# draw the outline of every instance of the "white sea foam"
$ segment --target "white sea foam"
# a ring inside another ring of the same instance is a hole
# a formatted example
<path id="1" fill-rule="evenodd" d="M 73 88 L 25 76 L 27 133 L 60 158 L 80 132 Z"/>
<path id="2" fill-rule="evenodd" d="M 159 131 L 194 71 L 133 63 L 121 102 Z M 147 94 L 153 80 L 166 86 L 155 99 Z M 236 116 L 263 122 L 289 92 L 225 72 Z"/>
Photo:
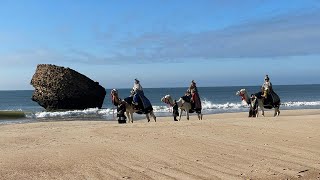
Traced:
<path id="1" fill-rule="evenodd" d="M 210 101 L 206 100 L 205 100 L 203 101 L 202 102 L 202 109 L 205 110 L 209 110 L 207 111 L 214 110 L 225 110 L 230 109 L 239 110 L 247 107 L 248 106 L 241 103 L 230 103 L 228 102 L 224 104 L 215 104 Z M 167 106 L 153 106 L 154 112 L 167 112 L 169 111 L 169 107 Z"/>
<path id="2" fill-rule="evenodd" d="M 288 102 L 282 103 L 283 106 L 292 107 L 296 107 L 311 106 L 320 106 L 320 101 L 316 101 L 310 102 L 305 101 L 299 102 L 300 101 L 296 102 L 290 102 L 292 101 Z"/>
<path id="3" fill-rule="evenodd" d="M 75 117 L 76 118 L 97 118 L 112 119 L 112 117 L 116 115 L 116 110 L 109 108 L 104 109 L 92 108 L 82 110 L 63 111 L 47 112 L 37 112 L 33 114 L 26 114 L 27 118 L 71 118 Z M 202 109 L 204 113 L 212 113 L 231 112 L 248 111 L 248 105 L 241 103 L 243 102 L 236 103 L 232 103 L 228 102 L 219 104 L 220 103 L 214 103 L 207 100 L 202 100 Z M 285 102 L 280 105 L 288 108 L 302 108 L 307 107 L 305 108 L 320 106 L 320 101 L 309 102 L 305 101 L 301 102 L 289 102 Z M 161 106 L 153 106 L 154 112 L 158 115 L 171 115 L 172 109 L 166 105 Z"/>
<path id="4" fill-rule="evenodd" d="M 237 110 L 240 109 L 245 108 L 248 106 L 241 103 L 229 103 L 229 102 L 222 104 L 215 104 L 210 101 L 205 100 L 203 101 L 202 102 L 202 106 L 203 110 L 218 109 L 233 109 Z"/>
<path id="5" fill-rule="evenodd" d="M 39 112 L 35 113 L 35 117 L 38 118 L 47 118 L 62 117 L 66 118 L 75 117 L 107 117 L 113 114 L 113 110 L 111 109 L 104 109 L 92 108 L 88 108 L 90 109 L 80 110 L 61 111 L 49 112 Z"/>
<path id="6" fill-rule="evenodd" d="M 202 109 L 209 112 L 212 111 L 219 110 L 220 113 L 222 109 L 223 110 L 233 110 L 237 111 L 242 110 L 247 110 L 248 106 L 247 104 L 242 102 L 236 103 L 231 103 L 229 102 L 221 104 L 212 102 L 207 100 L 203 100 L 202 103 Z M 291 102 L 285 102 L 281 104 L 281 106 L 290 107 L 295 107 L 300 108 L 309 107 L 320 106 L 320 101 L 309 102 L 305 101 L 301 102 L 293 102 L 289 101 Z M 169 107 L 167 106 L 153 106 L 155 112 L 167 112 L 169 111 Z"/>

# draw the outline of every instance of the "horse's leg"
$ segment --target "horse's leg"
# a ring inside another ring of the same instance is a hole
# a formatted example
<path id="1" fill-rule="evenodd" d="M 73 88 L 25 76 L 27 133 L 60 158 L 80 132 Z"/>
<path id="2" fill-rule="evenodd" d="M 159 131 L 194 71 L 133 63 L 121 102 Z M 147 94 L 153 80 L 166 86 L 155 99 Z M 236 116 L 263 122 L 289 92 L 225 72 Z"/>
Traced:
<path id="1" fill-rule="evenodd" d="M 276 105 L 275 110 L 274 116 L 279 116 L 280 114 L 279 106 L 277 106 Z"/>
<path id="2" fill-rule="evenodd" d="M 131 111 L 130 114 L 131 123 L 133 123 L 133 111 Z"/>
<path id="3" fill-rule="evenodd" d="M 265 116 L 264 113 L 264 107 L 263 106 L 259 107 L 261 108 L 263 118 Z"/>
<path id="4" fill-rule="evenodd" d="M 264 117 L 264 111 L 263 100 L 260 100 L 258 103 L 260 108 L 262 112 L 262 116 Z"/>
<path id="5" fill-rule="evenodd" d="M 149 112 L 148 114 L 147 112 L 146 117 L 148 121 L 149 123 L 150 121 Z"/>
<path id="6" fill-rule="evenodd" d="M 131 122 L 130 113 L 129 114 L 128 110 L 126 110 L 126 115 L 128 119 L 127 120 L 129 124 Z"/>
<path id="7" fill-rule="evenodd" d="M 277 116 L 277 107 L 275 107 L 274 110 L 274 117 Z"/>
<path id="8" fill-rule="evenodd" d="M 189 110 L 186 110 L 187 121 L 188 119 L 189 121 Z"/>
<path id="9" fill-rule="evenodd" d="M 153 111 L 152 112 L 151 110 L 150 115 L 154 120 L 156 123 L 156 117 Z"/>
<path id="10" fill-rule="evenodd" d="M 199 121 L 200 119 L 201 121 L 201 115 L 200 117 L 201 113 L 197 112 L 196 113 Z"/>
<path id="11" fill-rule="evenodd" d="M 182 116 L 183 109 L 180 108 L 179 121 L 181 120 L 181 116 Z"/>
<path id="12" fill-rule="evenodd" d="M 202 120 L 202 115 L 201 110 L 198 114 L 197 112 L 198 118 L 200 120 Z"/>
<path id="13" fill-rule="evenodd" d="M 112 111 L 113 115 L 113 119 L 116 120 L 114 113 L 114 110 L 116 109 L 112 108 L 113 112 Z"/>
<path id="14" fill-rule="evenodd" d="M 202 116 L 203 116 L 201 112 L 196 114 L 198 115 L 198 118 L 200 120 L 202 120 Z"/>

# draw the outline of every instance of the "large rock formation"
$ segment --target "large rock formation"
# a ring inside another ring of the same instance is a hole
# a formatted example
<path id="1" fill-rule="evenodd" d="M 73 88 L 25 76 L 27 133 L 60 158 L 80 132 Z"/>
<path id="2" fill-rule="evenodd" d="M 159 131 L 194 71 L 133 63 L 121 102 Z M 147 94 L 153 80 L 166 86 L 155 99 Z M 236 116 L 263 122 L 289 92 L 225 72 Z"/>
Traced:
<path id="1" fill-rule="evenodd" d="M 48 110 L 65 109 L 76 109 L 97 108 L 95 107 L 101 108 L 105 97 L 106 93 L 105 89 L 96 82 L 81 74 L 72 69 L 68 68 L 61 67 L 49 64 L 38 64 L 36 71 L 32 78 L 31 83 L 35 89 L 34 94 L 33 92 L 32 100 L 38 102 L 38 104 Z"/>

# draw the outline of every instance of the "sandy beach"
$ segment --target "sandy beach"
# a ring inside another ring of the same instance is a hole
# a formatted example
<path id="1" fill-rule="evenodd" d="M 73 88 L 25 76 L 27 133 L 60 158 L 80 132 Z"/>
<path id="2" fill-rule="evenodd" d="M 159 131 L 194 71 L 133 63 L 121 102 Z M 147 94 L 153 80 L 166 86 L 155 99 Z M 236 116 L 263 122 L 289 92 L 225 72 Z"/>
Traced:
<path id="1" fill-rule="evenodd" d="M 273 111 L 266 111 L 266 117 L 254 118 L 248 118 L 246 113 L 230 113 L 210 115 L 205 115 L 204 120 L 200 121 L 193 115 L 188 122 L 184 116 L 180 122 L 174 122 L 171 117 L 158 117 L 158 122 L 136 121 L 132 124 L 120 124 L 116 122 L 96 121 L 78 121 L 44 122 L 24 124 L 0 125 L 0 179 L 185 179 L 320 179 L 320 110 L 283 110 L 280 117 L 272 117 Z"/>

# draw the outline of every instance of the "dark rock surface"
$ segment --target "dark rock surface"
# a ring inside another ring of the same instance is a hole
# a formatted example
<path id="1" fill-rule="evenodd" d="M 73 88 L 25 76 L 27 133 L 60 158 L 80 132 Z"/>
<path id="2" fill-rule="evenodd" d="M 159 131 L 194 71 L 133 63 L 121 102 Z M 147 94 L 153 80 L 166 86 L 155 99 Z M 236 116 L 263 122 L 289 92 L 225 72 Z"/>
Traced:
<path id="1" fill-rule="evenodd" d="M 35 89 L 34 94 L 33 92 L 32 100 L 37 102 L 41 106 L 48 110 L 67 109 L 76 109 L 97 108 L 95 107 L 101 108 L 106 94 L 105 88 L 99 85 L 99 83 L 94 81 L 70 68 L 66 68 L 53 65 L 49 64 L 38 64 L 36 71 L 32 78 L 31 83 Z"/>

